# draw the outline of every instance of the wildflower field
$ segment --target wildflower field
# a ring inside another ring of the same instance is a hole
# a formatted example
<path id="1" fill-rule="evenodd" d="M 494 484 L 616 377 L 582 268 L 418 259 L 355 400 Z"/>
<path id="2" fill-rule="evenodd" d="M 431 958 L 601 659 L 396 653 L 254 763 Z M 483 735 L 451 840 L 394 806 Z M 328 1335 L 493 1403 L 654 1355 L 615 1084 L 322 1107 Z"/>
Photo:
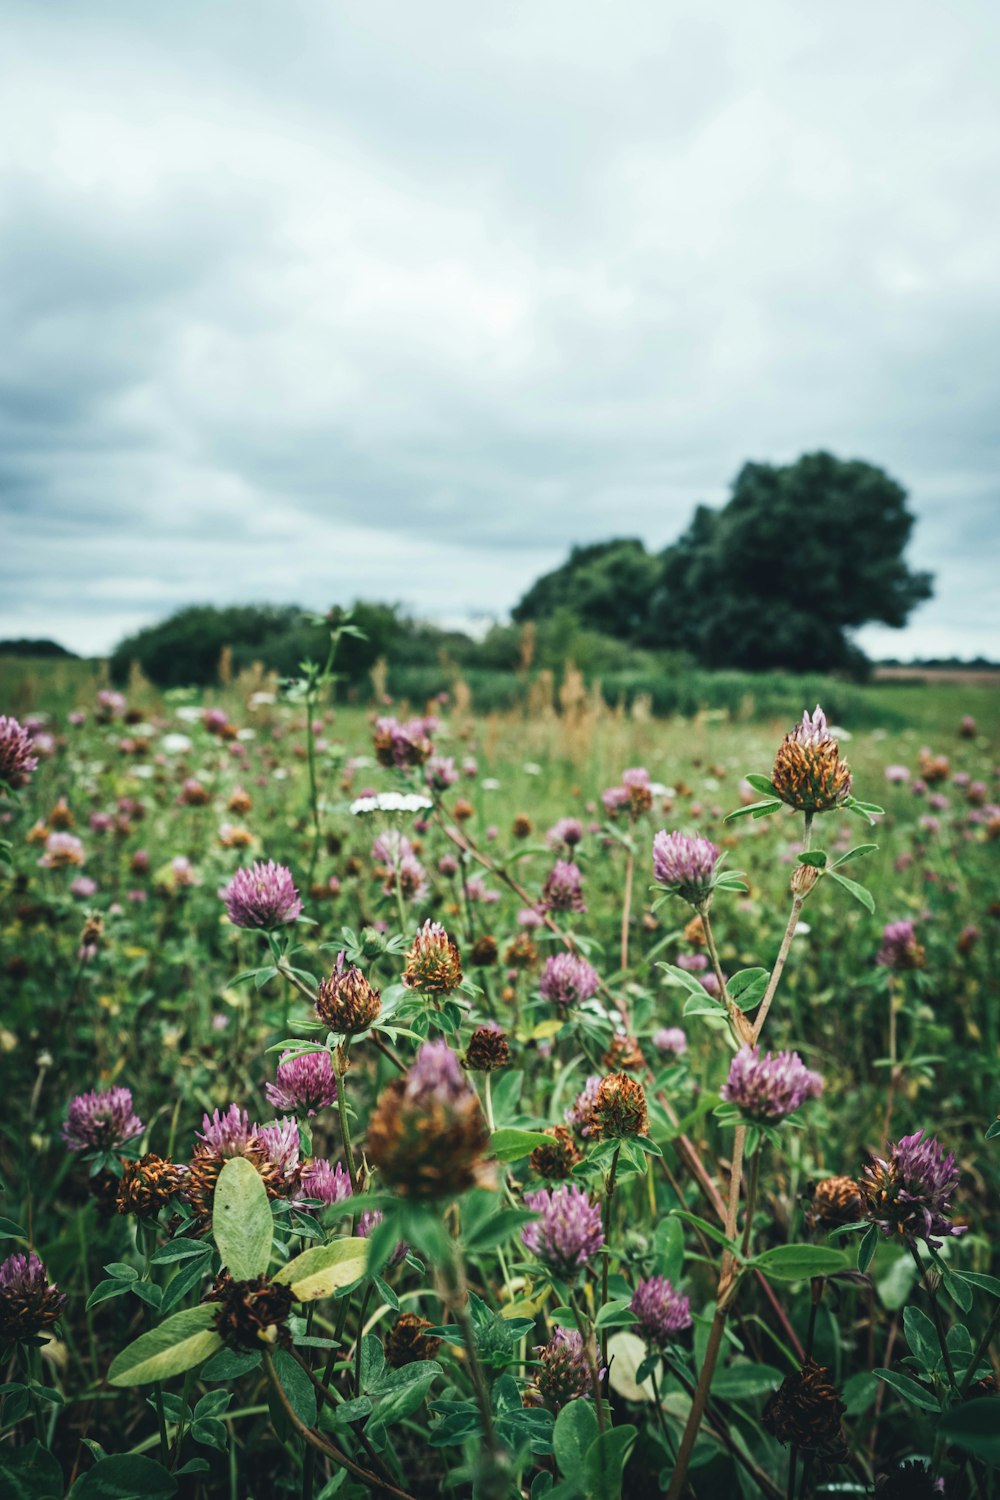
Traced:
<path id="1" fill-rule="evenodd" d="M 480 717 L 461 684 L 442 701 L 333 707 L 319 668 L 286 686 L 248 674 L 211 695 L 159 694 L 139 680 L 124 694 L 60 666 L 49 680 L 5 677 L 0 716 L 0 1071 L 4 1103 L 0 1141 L 0 1497 L 458 1497 L 604 1500 L 631 1497 L 1000 1496 L 998 952 L 998 695 L 975 685 L 852 690 L 761 714 L 753 704 L 660 721 L 641 703 L 617 712 L 586 691 L 533 692 L 522 709 Z"/>

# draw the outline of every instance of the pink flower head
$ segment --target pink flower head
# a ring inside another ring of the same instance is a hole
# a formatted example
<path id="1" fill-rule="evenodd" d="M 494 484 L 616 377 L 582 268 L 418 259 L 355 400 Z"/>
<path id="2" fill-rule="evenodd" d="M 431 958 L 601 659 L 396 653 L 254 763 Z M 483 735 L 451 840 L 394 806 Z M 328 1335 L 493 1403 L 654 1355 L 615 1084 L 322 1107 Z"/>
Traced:
<path id="1" fill-rule="evenodd" d="M 654 1033 L 651 1040 L 653 1045 L 658 1051 L 675 1056 L 680 1057 L 687 1051 L 688 1045 L 686 1035 L 681 1028 L 675 1027 L 671 1028 L 661 1028 Z"/>
<path id="2" fill-rule="evenodd" d="M 46 839 L 44 853 L 38 861 L 40 867 L 52 869 L 68 868 L 81 865 L 86 861 L 83 843 L 77 836 L 64 832 L 53 832 Z"/>
<path id="3" fill-rule="evenodd" d="M 425 770 L 425 777 L 427 785 L 434 790 L 444 791 L 458 781 L 459 773 L 452 758 L 439 755 L 432 755 L 427 762 Z"/>
<path id="4" fill-rule="evenodd" d="M 303 1193 L 306 1198 L 317 1199 L 326 1207 L 333 1206 L 347 1201 L 353 1194 L 349 1174 L 339 1162 L 334 1166 L 325 1158 L 318 1158 L 309 1163 L 302 1172 L 301 1183 Z"/>
<path id="5" fill-rule="evenodd" d="M 251 1125 L 248 1113 L 233 1102 L 223 1114 L 217 1108 L 210 1117 L 207 1113 L 203 1116 L 202 1129 L 198 1136 L 216 1155 L 226 1158 L 242 1155 L 255 1135 L 255 1127 Z"/>
<path id="6" fill-rule="evenodd" d="M 572 817 L 562 818 L 547 831 L 546 840 L 550 847 L 557 848 L 563 844 L 571 850 L 582 841 L 584 834 L 583 827 L 579 819 Z"/>
<path id="7" fill-rule="evenodd" d="M 252 1130 L 267 1159 L 272 1162 L 286 1180 L 294 1177 L 300 1165 L 301 1137 L 295 1117 L 284 1117 L 265 1126 L 255 1125 Z"/>
<path id="8" fill-rule="evenodd" d="M 238 870 L 222 894 L 230 922 L 241 928 L 270 930 L 295 921 L 302 911 L 302 904 L 289 869 L 272 861 L 255 863 L 251 868 Z"/>
<path id="9" fill-rule="evenodd" d="M 546 911 L 579 912 L 587 911 L 582 892 L 582 876 L 577 864 L 567 861 L 557 859 L 543 886 L 541 905 Z"/>
<path id="10" fill-rule="evenodd" d="M 524 1194 L 524 1205 L 536 1212 L 539 1217 L 523 1227 L 521 1233 L 522 1243 L 558 1276 L 573 1277 L 597 1255 L 604 1243 L 600 1208 L 592 1203 L 587 1193 L 577 1185 L 563 1184 L 554 1189 L 543 1188 Z"/>
<path id="11" fill-rule="evenodd" d="M 602 1080 L 601 1075 L 590 1075 L 574 1102 L 565 1112 L 564 1118 L 578 1133 L 584 1139 L 593 1133 L 593 1113 L 596 1103 L 598 1091 Z"/>
<path id="12" fill-rule="evenodd" d="M 276 1110 L 302 1113 L 310 1117 L 319 1110 L 333 1105 L 337 1099 L 337 1084 L 328 1050 L 297 1055 L 287 1052 L 283 1053 L 276 1072 L 276 1081 L 265 1085 L 265 1093 L 268 1103 Z"/>
<path id="13" fill-rule="evenodd" d="M 570 952 L 561 952 L 547 958 L 539 984 L 542 997 L 562 1010 L 591 998 L 599 989 L 599 977 L 596 971 L 584 958 Z"/>
<path id="14" fill-rule="evenodd" d="M 13 789 L 20 789 L 28 784 L 38 764 L 38 758 L 33 753 L 32 739 L 28 732 L 15 718 L 3 715 L 0 719 L 0 782 Z"/>
<path id="15" fill-rule="evenodd" d="M 891 1145 L 886 1160 L 872 1156 L 859 1185 L 869 1221 L 878 1225 L 886 1236 L 904 1237 L 910 1244 L 921 1238 L 934 1247 L 941 1242 L 935 1236 L 957 1236 L 966 1232 L 968 1226 L 952 1224 L 949 1217 L 951 1196 L 958 1184 L 959 1176 L 953 1153 L 946 1153 L 937 1140 L 920 1131 Z"/>
<path id="16" fill-rule="evenodd" d="M 808 1099 L 818 1097 L 823 1087 L 822 1077 L 806 1068 L 797 1053 L 787 1052 L 761 1055 L 759 1048 L 743 1045 L 732 1060 L 727 1081 L 720 1090 L 722 1098 L 738 1107 L 747 1118 L 761 1123 L 777 1123 L 796 1110 Z"/>
<path id="17" fill-rule="evenodd" d="M 134 1111 L 131 1092 L 127 1087 L 118 1086 L 105 1091 L 94 1091 L 77 1096 L 71 1101 L 62 1130 L 63 1139 L 70 1151 L 97 1150 L 115 1152 L 130 1141 L 141 1135 L 145 1127 Z"/>
<path id="18" fill-rule="evenodd" d="M 711 841 L 699 835 L 688 835 L 677 831 L 669 833 L 662 830 L 655 835 L 653 843 L 653 871 L 656 882 L 694 906 L 702 904 L 711 894 L 716 866 L 719 859 L 719 851 Z"/>
<path id="19" fill-rule="evenodd" d="M 668 1278 L 655 1275 L 638 1282 L 630 1304 L 630 1309 L 637 1317 L 636 1331 L 649 1345 L 659 1348 L 671 1343 L 679 1333 L 692 1326 L 689 1299 L 675 1290 Z"/>

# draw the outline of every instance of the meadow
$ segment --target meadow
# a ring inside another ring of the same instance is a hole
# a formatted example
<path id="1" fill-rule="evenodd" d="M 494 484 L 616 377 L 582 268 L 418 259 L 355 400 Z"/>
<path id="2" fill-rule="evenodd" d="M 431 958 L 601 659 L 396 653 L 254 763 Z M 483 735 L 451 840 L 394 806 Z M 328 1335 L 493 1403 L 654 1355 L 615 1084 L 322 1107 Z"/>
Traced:
<path id="1" fill-rule="evenodd" d="M 138 676 L 119 694 L 91 663 L 7 663 L 0 669 L 0 709 L 27 731 L 19 763 L 6 725 L 8 795 L 0 804 L 9 863 L 0 874 L 0 1171 L 1 1493 L 16 1496 L 336 1496 L 627 1497 L 1000 1495 L 997 984 L 1000 694 L 973 681 L 855 685 L 736 674 L 684 684 L 685 713 L 659 717 L 642 691 L 610 703 L 572 672 L 523 683 L 519 705 L 485 713 L 463 681 L 432 701 L 389 699 L 383 677 L 371 702 L 332 705 L 317 673 L 289 687 L 250 671 L 209 693 L 158 693 Z M 819 696 L 828 718 L 781 747 Z"/>

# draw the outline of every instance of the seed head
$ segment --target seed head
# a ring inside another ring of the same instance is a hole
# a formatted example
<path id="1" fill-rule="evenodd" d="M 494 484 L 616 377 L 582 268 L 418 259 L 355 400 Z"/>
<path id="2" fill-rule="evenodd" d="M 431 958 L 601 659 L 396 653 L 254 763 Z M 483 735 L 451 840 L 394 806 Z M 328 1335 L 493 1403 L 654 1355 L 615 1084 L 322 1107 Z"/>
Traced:
<path id="1" fill-rule="evenodd" d="M 441 924 L 428 919 L 419 930 L 406 957 L 406 967 L 402 976 L 404 985 L 426 994 L 446 994 L 458 987 L 463 979 L 459 949 Z"/>
<path id="2" fill-rule="evenodd" d="M 815 1186 L 806 1216 L 808 1225 L 812 1229 L 818 1226 L 827 1230 L 860 1222 L 864 1212 L 862 1197 L 857 1184 L 852 1178 L 845 1176 L 832 1176 L 822 1180 Z"/>
<path id="3" fill-rule="evenodd" d="M 539 1176 L 548 1180 L 564 1180 L 570 1177 L 573 1169 L 583 1158 L 582 1153 L 577 1146 L 571 1132 L 562 1124 L 546 1129 L 545 1134 L 551 1138 L 551 1144 L 541 1145 L 533 1150 L 529 1159 L 532 1170 Z"/>
<path id="4" fill-rule="evenodd" d="M 469 1042 L 463 1064 L 465 1068 L 471 1071 L 487 1073 L 510 1066 L 510 1050 L 506 1033 L 494 1022 L 477 1027 Z"/>
<path id="5" fill-rule="evenodd" d="M 454 1197 L 473 1186 L 491 1181 L 494 1173 L 482 1156 L 489 1142 L 489 1131 L 478 1100 L 446 1042 L 424 1043 L 406 1076 L 392 1080 L 380 1094 L 368 1127 L 367 1150 L 386 1182 L 403 1196 L 423 1200 Z"/>
<path id="6" fill-rule="evenodd" d="M 265 1275 L 246 1281 L 235 1281 L 224 1270 L 206 1300 L 219 1303 L 215 1324 L 216 1330 L 230 1347 L 258 1351 L 262 1345 L 271 1347 L 289 1342 L 287 1319 L 293 1300 L 290 1286 L 273 1282 Z"/>
<path id="7" fill-rule="evenodd" d="M 185 1169 L 153 1153 L 148 1153 L 137 1160 L 125 1162 L 116 1197 L 115 1208 L 120 1215 L 134 1214 L 141 1219 L 155 1219 L 161 1209 L 183 1189 L 185 1178 Z"/>
<path id="8" fill-rule="evenodd" d="M 34 1252 L 26 1254 L 14 1253 L 0 1264 L 0 1345 L 6 1345 L 35 1337 L 58 1320 L 66 1300 L 56 1284 L 48 1281 L 48 1272 Z"/>
<path id="9" fill-rule="evenodd" d="M 350 1036 L 366 1031 L 378 1018 L 381 1012 L 381 996 L 357 967 L 347 963 L 345 952 L 341 949 L 331 974 L 321 982 L 318 988 L 315 1006 L 318 1018 L 334 1032 Z"/>
<path id="10" fill-rule="evenodd" d="M 622 1071 L 603 1078 L 597 1090 L 593 1111 L 594 1134 L 603 1138 L 620 1139 L 646 1135 L 648 1131 L 648 1115 L 645 1094 L 641 1084 Z"/>
<path id="11" fill-rule="evenodd" d="M 772 782 L 781 800 L 798 810 L 812 813 L 830 810 L 842 804 L 851 794 L 852 779 L 848 763 L 840 757 L 838 742 L 831 737 L 822 709 L 818 705 L 813 715 L 804 712 L 801 723 L 786 735 L 779 749 L 772 775 Z"/>
<path id="12" fill-rule="evenodd" d="M 386 1363 L 393 1369 L 403 1368 L 411 1363 L 434 1359 L 440 1347 L 441 1338 L 427 1336 L 426 1330 L 433 1326 L 430 1321 L 411 1312 L 403 1312 L 398 1318 L 386 1337 L 384 1346 Z"/>
<path id="13" fill-rule="evenodd" d="M 762 1419 L 765 1429 L 783 1445 L 790 1444 L 802 1452 L 816 1454 L 833 1463 L 845 1462 L 848 1456 L 842 1425 L 846 1405 L 832 1382 L 831 1371 L 807 1358 L 800 1371 L 787 1375 L 778 1390 L 772 1393 L 764 1408 Z"/>

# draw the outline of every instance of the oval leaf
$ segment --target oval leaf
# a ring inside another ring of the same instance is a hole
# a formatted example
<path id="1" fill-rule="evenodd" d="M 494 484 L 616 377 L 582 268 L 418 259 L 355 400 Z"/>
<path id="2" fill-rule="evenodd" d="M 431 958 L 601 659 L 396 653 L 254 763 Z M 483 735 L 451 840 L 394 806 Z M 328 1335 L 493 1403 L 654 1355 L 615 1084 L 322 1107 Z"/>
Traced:
<path id="1" fill-rule="evenodd" d="M 212 1208 L 212 1230 L 223 1265 L 236 1281 L 254 1280 L 266 1272 L 270 1258 L 273 1235 L 273 1219 L 264 1183 L 252 1163 L 244 1158 L 236 1157 L 225 1162 L 217 1181 Z"/>
<path id="2" fill-rule="evenodd" d="M 110 1384 L 121 1387 L 137 1386 L 171 1378 L 199 1364 L 222 1346 L 222 1340 L 214 1328 L 217 1309 L 205 1304 L 174 1314 L 158 1327 L 144 1334 L 116 1356 L 109 1370 L 108 1379 Z"/>
<path id="3" fill-rule="evenodd" d="M 846 1253 L 837 1249 L 818 1245 L 793 1244 L 774 1247 L 764 1252 L 751 1263 L 767 1276 L 774 1279 L 791 1281 L 827 1275 L 845 1269 L 849 1263 Z"/>
<path id="4" fill-rule="evenodd" d="M 537 1147 L 551 1144 L 551 1138 L 540 1132 L 510 1128 L 505 1128 L 492 1132 L 489 1155 L 503 1162 L 518 1160 L 528 1155 Z"/>
<path id="5" fill-rule="evenodd" d="M 301 1302 L 309 1302 L 331 1295 L 337 1288 L 351 1284 L 365 1274 L 368 1254 L 368 1241 L 360 1237 L 342 1239 L 306 1250 L 283 1267 L 272 1279 L 276 1282 L 290 1285 L 294 1297 Z"/>

